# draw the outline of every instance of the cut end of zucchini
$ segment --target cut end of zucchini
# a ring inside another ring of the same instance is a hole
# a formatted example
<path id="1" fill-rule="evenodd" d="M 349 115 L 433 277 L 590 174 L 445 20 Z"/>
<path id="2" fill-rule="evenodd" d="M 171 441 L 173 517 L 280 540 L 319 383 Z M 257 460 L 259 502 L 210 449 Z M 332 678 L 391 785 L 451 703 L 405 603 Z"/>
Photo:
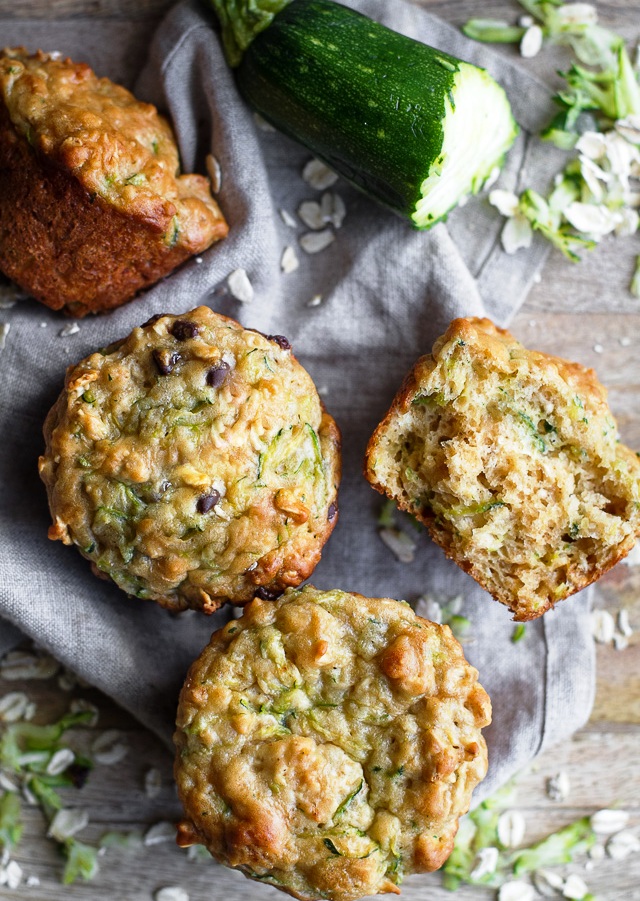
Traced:
<path id="1" fill-rule="evenodd" d="M 430 167 L 429 173 L 421 185 L 421 197 L 411 218 L 418 228 L 427 229 L 445 216 L 465 195 L 477 193 L 496 166 L 501 166 L 504 156 L 515 140 L 518 130 L 505 92 L 486 71 L 461 61 L 455 75 L 453 85 L 445 101 L 445 116 L 443 122 L 443 142 L 440 154 Z"/>

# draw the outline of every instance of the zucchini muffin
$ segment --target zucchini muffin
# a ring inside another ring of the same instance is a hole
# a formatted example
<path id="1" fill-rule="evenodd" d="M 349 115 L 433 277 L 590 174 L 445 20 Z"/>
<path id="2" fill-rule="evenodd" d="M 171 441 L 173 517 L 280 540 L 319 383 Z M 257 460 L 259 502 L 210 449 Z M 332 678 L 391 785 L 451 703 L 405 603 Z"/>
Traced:
<path id="1" fill-rule="evenodd" d="M 178 152 L 171 128 L 154 107 L 136 100 L 128 90 L 94 74 L 88 65 L 40 52 L 30 55 L 21 47 L 0 53 L 0 269 L 26 291 L 51 308 L 76 317 L 116 307 L 169 272 L 193 254 L 201 252 L 228 233 L 226 222 L 212 197 L 208 180 L 201 175 L 180 175 Z"/>
<path id="2" fill-rule="evenodd" d="M 268 599 L 309 577 L 337 520 L 336 494 L 340 475 L 339 433 L 333 420 L 324 410 L 311 379 L 295 358 L 283 336 L 266 337 L 202 306 L 183 316 L 159 315 L 133 331 L 127 339 L 94 354 L 67 370 L 65 387 L 44 424 L 46 448 L 39 465 L 54 522 L 48 537 L 76 545 L 99 573 L 111 578 L 126 592 L 176 610 L 191 607 L 211 613 L 227 600 L 242 605 L 257 594 Z"/>
<path id="3" fill-rule="evenodd" d="M 472 791 L 487 771 L 487 751 L 480 729 L 490 722 L 490 701 L 449 628 L 419 618 L 406 603 L 308 587 L 287 591 L 275 604 L 254 600 L 239 619 L 219 630 L 191 668 L 181 695 L 177 718 L 175 774 L 187 817 L 178 825 L 178 845 L 204 844 L 216 859 L 254 879 L 280 888 L 297 898 L 345 901 L 376 893 L 396 893 L 404 875 L 438 869 L 451 852 L 460 817 L 469 807 Z"/>
<path id="4" fill-rule="evenodd" d="M 526 349 L 507 331 L 484 319 L 456 319 L 434 346 L 432 354 L 422 357 L 407 376 L 388 413 L 370 439 L 364 471 L 372 485 L 426 525 L 432 537 L 452 559 L 523 621 L 538 617 L 562 599 L 593 582 L 631 550 L 640 531 L 640 461 L 637 455 L 618 441 L 617 427 L 606 402 L 606 391 L 590 368 Z"/>

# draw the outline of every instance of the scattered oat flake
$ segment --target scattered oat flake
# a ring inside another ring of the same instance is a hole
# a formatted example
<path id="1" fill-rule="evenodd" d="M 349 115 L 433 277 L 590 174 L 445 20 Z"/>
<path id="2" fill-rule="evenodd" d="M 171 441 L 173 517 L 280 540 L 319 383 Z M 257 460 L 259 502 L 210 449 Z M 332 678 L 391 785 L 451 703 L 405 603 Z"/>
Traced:
<path id="1" fill-rule="evenodd" d="M 416 613 L 421 616 L 430 621 L 439 624 L 443 623 L 443 612 L 441 604 L 428 595 L 419 597 L 416 607 Z"/>
<path id="2" fill-rule="evenodd" d="M 254 296 L 254 290 L 246 271 L 242 267 L 231 272 L 227 279 L 227 283 L 232 296 L 241 302 L 248 303 L 252 301 Z"/>
<path id="3" fill-rule="evenodd" d="M 586 884 L 581 877 L 574 873 L 569 875 L 566 880 L 563 889 L 563 897 L 577 901 L 582 901 L 589 892 L 589 890 Z"/>
<path id="4" fill-rule="evenodd" d="M 526 824 L 524 816 L 518 811 L 510 810 L 501 814 L 498 820 L 497 829 L 499 841 L 504 848 L 514 848 L 519 846 L 523 841 L 525 832 Z"/>
<path id="5" fill-rule="evenodd" d="M 630 115 L 620 120 L 617 120 L 614 125 L 616 131 L 632 144 L 636 145 L 640 143 L 640 115 Z"/>
<path id="6" fill-rule="evenodd" d="M 322 231 L 310 232 L 300 237 L 299 241 L 300 245 L 305 252 L 309 254 L 314 254 L 320 252 L 328 247 L 335 239 L 335 233 L 328 228 Z"/>
<path id="7" fill-rule="evenodd" d="M 338 179 L 338 175 L 334 172 L 320 160 L 313 158 L 304 167 L 302 175 L 304 180 L 312 187 L 318 190 L 324 190 L 335 184 Z"/>
<path id="8" fill-rule="evenodd" d="M 516 194 L 510 191 L 497 189 L 490 192 L 489 197 L 489 203 L 497 209 L 503 216 L 508 217 L 515 216 L 518 211 L 519 200 Z"/>
<path id="9" fill-rule="evenodd" d="M 617 223 L 615 227 L 615 234 L 620 237 L 629 237 L 637 232 L 640 225 L 640 216 L 636 210 L 628 208 L 623 208 L 617 212 Z"/>
<path id="10" fill-rule="evenodd" d="M 37 798 L 25 782 L 21 787 L 21 794 L 25 801 L 29 806 L 38 806 L 39 803 Z"/>
<path id="11" fill-rule="evenodd" d="M 594 813 L 590 818 L 591 827 L 596 834 L 603 835 L 610 835 L 623 830 L 627 825 L 629 818 L 629 814 L 627 811 L 615 809 L 602 809 Z"/>
<path id="12" fill-rule="evenodd" d="M 60 842 L 62 842 L 79 832 L 87 826 L 89 819 L 86 810 L 79 808 L 64 808 L 57 811 L 49 827 L 47 835 Z"/>
<path id="13" fill-rule="evenodd" d="M 322 213 L 320 204 L 315 201 L 303 201 L 298 208 L 298 215 L 302 222 L 309 228 L 313 230 L 320 230 L 324 227 L 326 223 Z"/>
<path id="14" fill-rule="evenodd" d="M 315 294 L 307 303 L 307 307 L 317 307 L 322 303 L 323 297 L 321 294 Z"/>
<path id="15" fill-rule="evenodd" d="M 297 223 L 293 215 L 283 208 L 282 207 L 279 211 L 280 216 L 284 224 L 288 227 L 293 229 L 297 229 Z"/>
<path id="16" fill-rule="evenodd" d="M 39 887 L 41 883 L 39 878 L 35 875 L 31 875 L 26 879 L 25 885 L 30 888 L 35 887 Z"/>
<path id="17" fill-rule="evenodd" d="M 558 891 L 562 891 L 565 881 L 563 877 L 553 871 L 544 869 L 539 869 L 533 875 L 533 880 L 535 887 L 540 894 L 546 897 L 557 897 Z"/>
<path id="18" fill-rule="evenodd" d="M 517 250 L 527 248 L 531 245 L 533 237 L 533 231 L 530 223 L 524 216 L 516 215 L 509 219 L 506 223 L 501 234 L 501 240 L 502 246 L 506 253 L 510 255 L 515 253 Z"/>
<path id="19" fill-rule="evenodd" d="M 175 841 L 176 831 L 174 824 L 167 821 L 160 821 L 149 828 L 144 836 L 144 846 L 151 846 L 169 841 Z"/>
<path id="20" fill-rule="evenodd" d="M 416 545 L 412 538 L 406 533 L 398 529 L 392 528 L 382 528 L 377 531 L 381 539 L 385 544 L 394 554 L 401 563 L 409 563 L 413 561 L 416 547 Z"/>
<path id="21" fill-rule="evenodd" d="M 6 884 L 9 889 L 17 889 L 21 884 L 23 873 L 22 869 L 17 862 L 12 860 L 13 861 L 9 861 L 5 869 L 5 878 Z"/>
<path id="22" fill-rule="evenodd" d="M 591 630 L 593 638 L 598 642 L 604 644 L 610 643 L 613 639 L 615 631 L 615 622 L 612 616 L 607 610 L 600 609 L 596 609 L 591 612 Z"/>
<path id="23" fill-rule="evenodd" d="M 629 645 L 629 641 L 627 637 L 619 632 L 615 632 L 613 638 L 613 646 L 616 651 L 622 651 L 627 649 Z"/>
<path id="24" fill-rule="evenodd" d="M 178 886 L 169 886 L 160 889 L 154 893 L 154 901 L 189 901 L 189 896 L 185 889 Z"/>
<path id="25" fill-rule="evenodd" d="M 0 323 L 0 352 L 6 345 L 6 339 L 8 334 L 10 330 L 10 324 L 5 322 L 6 323 Z"/>
<path id="26" fill-rule="evenodd" d="M 470 873 L 470 879 L 479 880 L 486 876 L 493 874 L 497 866 L 499 855 L 498 847 L 487 847 L 479 850 L 474 862 L 473 868 Z"/>
<path id="27" fill-rule="evenodd" d="M 259 113 L 255 112 L 253 115 L 254 121 L 257 127 L 262 131 L 271 133 L 276 131 L 275 127 L 265 120 Z"/>
<path id="28" fill-rule="evenodd" d="M 216 157 L 211 153 L 206 156 L 205 162 L 211 185 L 211 189 L 213 193 L 218 193 L 220 189 L 222 180 L 222 174 L 220 164 Z"/>
<path id="29" fill-rule="evenodd" d="M 14 793 L 18 791 L 18 787 L 4 772 L 0 771 L 0 789 L 6 792 L 10 792 Z"/>
<path id="30" fill-rule="evenodd" d="M 71 714 L 89 712 L 93 716 L 84 725 L 91 727 L 96 727 L 99 717 L 99 711 L 96 705 L 84 699 L 78 699 L 72 699 L 69 710 Z"/>
<path id="31" fill-rule="evenodd" d="M 60 775 L 75 761 L 75 753 L 70 748 L 62 748 L 53 754 L 46 768 L 46 774 L 53 776 Z"/>
<path id="32" fill-rule="evenodd" d="M 58 332 L 59 337 L 68 337 L 79 333 L 80 329 L 77 323 L 73 322 L 66 325 Z"/>
<path id="33" fill-rule="evenodd" d="M 603 236 L 613 231 L 616 224 L 615 213 L 606 207 L 593 204 L 578 202 L 573 202 L 566 207 L 563 212 L 565 219 L 577 230 L 594 238 Z"/>
<path id="34" fill-rule="evenodd" d="M 10 692 L 0 699 L 0 721 L 7 722 L 16 722 L 23 718 L 29 704 L 28 696 L 22 692 Z"/>
<path id="35" fill-rule="evenodd" d="M 604 349 L 603 345 L 598 343 L 593 346 L 593 350 L 594 352 L 599 354 L 603 353 Z"/>
<path id="36" fill-rule="evenodd" d="M 320 205 L 322 218 L 325 223 L 332 224 L 337 230 L 342 226 L 346 213 L 346 207 L 342 198 L 338 194 L 327 192 L 322 196 Z"/>
<path id="37" fill-rule="evenodd" d="M 107 730 L 96 738 L 92 744 L 91 750 L 94 758 L 97 763 L 105 765 L 113 765 L 120 762 L 127 754 L 129 750 L 128 746 L 123 742 L 121 733 L 117 730 Z"/>
<path id="38" fill-rule="evenodd" d="M 289 245 L 284 250 L 281 259 L 281 263 L 280 263 L 282 271 L 286 274 L 292 273 L 299 268 L 299 261 L 294 247 Z"/>
<path id="39" fill-rule="evenodd" d="M 564 801 L 569 795 L 571 788 L 569 777 L 566 772 L 561 771 L 547 780 L 546 789 L 547 796 L 552 800 L 557 802 Z"/>
<path id="40" fill-rule="evenodd" d="M 162 788 L 162 779 L 160 771 L 156 768 L 151 768 L 146 773 L 144 779 L 144 787 L 146 796 L 152 799 L 157 797 L 160 793 Z"/>
<path id="41" fill-rule="evenodd" d="M 489 174 L 482 187 L 482 190 L 487 191 L 495 184 L 499 177 L 501 172 L 501 168 L 499 166 L 495 166 Z"/>
<path id="42" fill-rule="evenodd" d="M 622 635 L 629 637 L 633 634 L 633 630 L 630 624 L 628 610 L 624 608 L 618 612 L 617 621 L 618 628 Z"/>
<path id="43" fill-rule="evenodd" d="M 532 885 L 519 880 L 504 883 L 499 890 L 498 897 L 499 901 L 534 901 L 535 897 L 535 892 Z"/>
<path id="44" fill-rule="evenodd" d="M 60 668 L 60 664 L 52 657 L 46 654 L 38 655 L 28 651 L 16 650 L 6 654 L 0 663 L 0 675 L 3 679 L 15 681 L 24 679 L 45 680 L 54 676 Z"/>
<path id="45" fill-rule="evenodd" d="M 629 336 L 624 336 L 619 339 L 619 344 L 624 347 L 628 347 L 632 345 L 633 341 Z M 636 548 L 634 547 L 629 555 L 625 558 L 624 562 L 628 562 L 629 558 Z M 638 550 L 638 556 L 637 563 L 640 563 L 640 548 L 637 544 Z"/>
<path id="46" fill-rule="evenodd" d="M 629 830 L 623 830 L 613 835 L 606 843 L 606 853 L 610 858 L 619 860 L 624 859 L 632 854 L 640 852 L 640 840 L 637 835 Z"/>
<path id="47" fill-rule="evenodd" d="M 574 148 L 586 157 L 592 160 L 598 160 L 603 158 L 606 153 L 606 142 L 603 134 L 599 132 L 586 132 L 580 136 Z"/>
<path id="48" fill-rule="evenodd" d="M 520 43 L 520 53 L 523 58 L 532 58 L 536 56 L 542 48 L 543 38 L 543 32 L 539 25 L 535 24 L 528 27 L 523 36 Z"/>

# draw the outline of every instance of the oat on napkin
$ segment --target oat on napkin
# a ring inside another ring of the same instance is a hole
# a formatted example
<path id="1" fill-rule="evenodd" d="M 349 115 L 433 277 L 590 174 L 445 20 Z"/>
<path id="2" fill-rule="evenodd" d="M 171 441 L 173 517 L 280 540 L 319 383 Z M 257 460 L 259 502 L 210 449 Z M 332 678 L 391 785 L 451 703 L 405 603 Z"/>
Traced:
<path id="1" fill-rule="evenodd" d="M 125 707 L 169 743 L 178 691 L 188 666 L 208 640 L 211 631 L 232 615 L 227 609 L 210 618 L 192 612 L 174 617 L 154 604 L 133 599 L 91 575 L 89 564 L 73 549 L 47 541 L 48 514 L 44 489 L 36 474 L 43 419 L 61 388 L 66 365 L 126 334 L 157 311 L 182 312 L 203 303 L 266 333 L 287 335 L 343 431 L 344 465 L 340 520 L 312 580 L 316 586 L 415 600 L 425 593 L 444 600 L 463 594 L 463 613 L 472 623 L 464 649 L 493 700 L 494 721 L 487 733 L 491 770 L 474 799 L 480 800 L 550 744 L 566 737 L 586 720 L 592 703 L 594 662 L 586 593 L 572 598 L 532 625 L 517 645 L 511 641 L 514 626 L 505 607 L 496 603 L 420 533 L 413 563 L 400 564 L 377 536 L 376 519 L 382 501 L 361 475 L 366 441 L 386 410 L 404 374 L 455 316 L 489 316 L 502 325 L 515 313 L 544 262 L 546 249 L 539 243 L 514 259 L 500 249 L 501 219 L 484 199 L 474 199 L 428 233 L 417 232 L 339 180 L 328 189 L 343 199 L 347 211 L 341 228 L 330 226 L 334 241 L 323 251 L 309 256 L 297 242 L 307 227 L 286 225 L 278 211 L 294 214 L 302 200 L 319 200 L 322 194 L 300 178 L 309 153 L 278 133 L 260 130 L 238 96 L 211 24 L 214 18 L 193 2 L 173 8 L 157 34 L 135 92 L 170 113 L 177 132 L 185 169 L 204 171 L 204 156 L 212 150 L 223 170 L 219 200 L 230 224 L 230 237 L 131 303 L 105 316 L 83 320 L 76 335 L 60 336 L 66 320 L 30 300 L 0 313 L 10 328 L 0 359 L 0 465 L 3 510 L 0 525 L 0 649 L 16 637 L 4 623 L 10 622 Z M 551 150 L 528 138 L 551 116 L 547 90 L 504 58 L 472 42 L 436 18 L 400 0 L 352 0 L 349 4 L 390 26 L 485 67 L 506 88 L 523 131 L 510 154 L 499 186 L 517 190 L 524 184 L 543 187 L 557 169 Z M 3 43 L 60 50 L 116 79 L 131 76 L 131 59 L 143 58 L 144 29 L 133 36 L 118 22 L 33 23 L 12 19 L 2 25 Z M 226 291 L 226 277 L 238 267 L 246 270 L 256 292 L 252 303 L 240 304 Z M 280 270 L 283 250 L 292 246 L 300 266 L 288 274 Z"/>

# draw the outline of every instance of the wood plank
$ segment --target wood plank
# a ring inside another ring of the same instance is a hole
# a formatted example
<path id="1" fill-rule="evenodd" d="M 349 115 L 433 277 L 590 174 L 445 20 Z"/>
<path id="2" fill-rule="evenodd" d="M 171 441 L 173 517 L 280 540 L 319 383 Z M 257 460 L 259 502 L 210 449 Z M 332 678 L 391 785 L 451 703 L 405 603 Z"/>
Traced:
<path id="1" fill-rule="evenodd" d="M 133 21 L 152 18 L 157 19 L 174 5 L 174 0 L 122 0 L 18 0 L 0 0 L 0 18 L 10 19 L 14 18 L 27 19 L 32 18 L 61 20 L 67 18 L 83 17 L 106 18 L 117 18 Z"/>

